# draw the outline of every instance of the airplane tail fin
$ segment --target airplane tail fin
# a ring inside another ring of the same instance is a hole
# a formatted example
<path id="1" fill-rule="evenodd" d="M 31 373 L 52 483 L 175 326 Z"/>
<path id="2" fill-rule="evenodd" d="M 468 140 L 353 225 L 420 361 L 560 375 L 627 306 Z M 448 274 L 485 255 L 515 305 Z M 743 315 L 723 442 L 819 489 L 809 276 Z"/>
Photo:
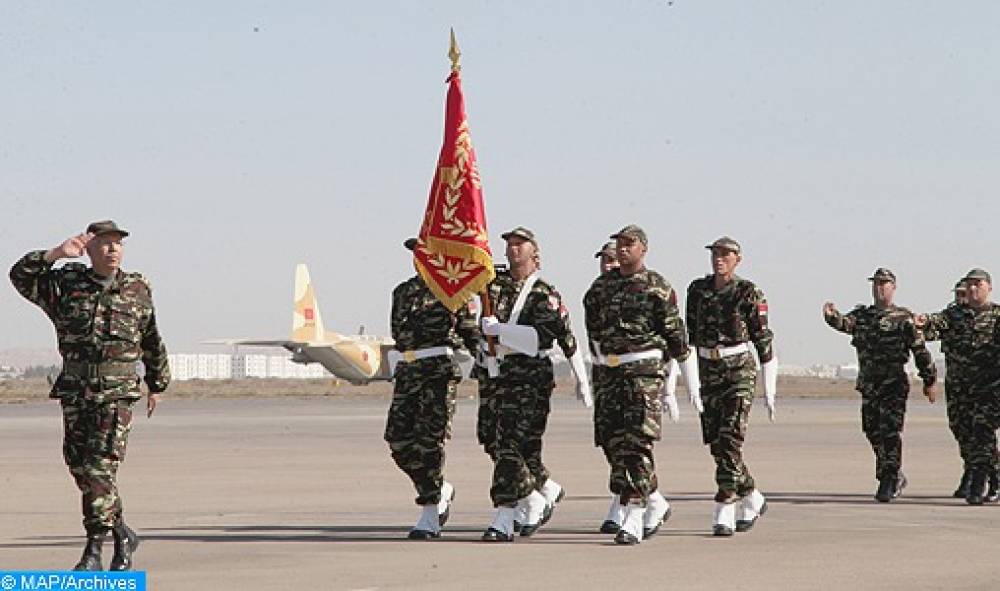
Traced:
<path id="1" fill-rule="evenodd" d="M 291 337 L 291 341 L 304 342 L 320 342 L 325 340 L 325 333 L 316 298 L 308 270 L 305 264 L 301 263 L 296 266 L 295 274 L 294 303 Z"/>

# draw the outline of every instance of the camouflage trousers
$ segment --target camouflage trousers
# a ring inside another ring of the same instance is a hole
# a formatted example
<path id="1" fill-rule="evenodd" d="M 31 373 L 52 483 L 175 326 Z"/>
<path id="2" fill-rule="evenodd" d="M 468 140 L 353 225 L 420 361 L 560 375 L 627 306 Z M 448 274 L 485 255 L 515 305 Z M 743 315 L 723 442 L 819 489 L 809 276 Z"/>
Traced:
<path id="1" fill-rule="evenodd" d="M 602 449 L 610 465 L 609 490 L 619 496 L 622 504 L 637 501 L 644 505 L 650 494 L 656 491 L 658 487 L 653 451 L 654 443 L 660 439 L 662 424 L 662 405 L 660 394 L 664 381 L 662 377 L 655 375 L 631 375 L 625 368 L 604 368 L 595 387 L 595 405 L 594 409 L 595 439 Z"/>
<path id="2" fill-rule="evenodd" d="M 909 386 L 907 375 L 901 373 L 897 376 L 859 380 L 857 387 L 862 396 L 861 415 L 863 431 L 871 446 L 875 455 L 875 477 L 880 480 L 897 475 L 901 469 L 902 459 L 902 436 Z"/>
<path id="3" fill-rule="evenodd" d="M 701 395 L 705 411 L 701 415 L 701 426 L 703 441 L 709 448 L 716 465 L 715 478 L 718 489 L 715 501 L 722 502 L 750 493 L 755 487 L 755 482 L 744 461 L 742 450 L 748 428 L 749 415 L 752 404 L 755 384 L 755 373 L 751 371 L 741 371 L 736 379 L 719 381 L 711 380 L 702 385 Z"/>
<path id="4" fill-rule="evenodd" d="M 486 382 L 487 402 L 481 401 L 478 429 L 481 443 L 494 461 L 494 468 L 490 495 L 494 506 L 511 506 L 535 490 L 540 489 L 549 478 L 549 472 L 542 461 L 542 437 L 547 426 L 551 397 L 555 385 L 551 381 L 531 382 L 506 379 L 503 374 L 498 378 L 490 379 Z M 482 397 L 484 390 L 482 386 L 480 392 Z"/>
<path id="5" fill-rule="evenodd" d="M 953 369 L 948 372 L 944 387 L 949 428 L 958 445 L 961 459 L 965 470 L 970 469 L 969 462 L 970 446 L 974 426 L 973 421 L 975 408 L 969 394 L 969 385 L 964 378 L 959 377 L 958 372 Z"/>
<path id="6" fill-rule="evenodd" d="M 968 464 L 971 469 L 986 472 L 996 472 L 1000 466 L 1000 454 L 998 450 L 997 430 L 1000 426 L 1000 380 L 992 380 L 988 382 L 970 384 L 969 394 L 972 404 L 972 432 L 969 443 L 969 451 Z"/>
<path id="7" fill-rule="evenodd" d="M 497 379 L 489 379 L 484 373 L 478 379 L 478 393 L 479 399 L 476 430 L 478 442 L 482 445 L 485 452 L 495 462 L 496 435 L 497 425 Z"/>
<path id="8" fill-rule="evenodd" d="M 451 436 L 451 421 L 455 411 L 457 385 L 460 379 L 450 362 L 445 364 L 436 359 L 428 359 L 400 365 L 396 371 L 393 399 L 389 409 L 384 437 L 389 445 L 392 457 L 396 464 L 411 480 L 417 493 L 416 501 L 417 505 L 434 504 L 440 502 L 440 491 L 444 481 L 445 443 Z"/>
<path id="9" fill-rule="evenodd" d="M 116 477 L 119 466 L 125 458 L 127 439 L 131 428 L 133 400 L 117 400 L 97 402 L 80 398 L 62 398 L 62 407 L 64 431 L 63 450 L 64 460 L 82 495 L 83 526 L 88 534 L 103 533 L 112 528 L 122 514 L 122 501 L 117 488 Z"/>

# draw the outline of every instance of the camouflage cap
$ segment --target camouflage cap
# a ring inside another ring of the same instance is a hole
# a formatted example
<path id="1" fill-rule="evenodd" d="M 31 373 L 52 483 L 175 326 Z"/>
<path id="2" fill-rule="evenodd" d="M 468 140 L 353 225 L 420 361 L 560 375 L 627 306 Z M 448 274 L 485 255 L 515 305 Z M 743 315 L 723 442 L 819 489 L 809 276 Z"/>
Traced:
<path id="1" fill-rule="evenodd" d="M 615 242 L 610 241 L 605 243 L 601 250 L 600 250 L 593 256 L 596 258 L 600 258 L 606 254 L 612 257 L 616 257 Z"/>
<path id="2" fill-rule="evenodd" d="M 964 279 L 967 281 L 970 280 L 983 280 L 992 285 L 991 277 L 989 273 L 983 269 L 979 268 L 974 268 L 967 273 Z"/>
<path id="3" fill-rule="evenodd" d="M 533 243 L 537 248 L 538 244 L 534 233 L 530 230 L 522 226 L 519 226 L 511 230 L 501 234 L 502 239 L 507 240 L 511 237 L 516 236 Z"/>
<path id="4" fill-rule="evenodd" d="M 741 245 L 734 239 L 728 236 L 722 236 L 710 244 L 704 247 L 711 250 L 718 249 L 726 250 L 736 254 L 741 254 Z"/>
<path id="5" fill-rule="evenodd" d="M 890 270 L 886 268 L 877 268 L 874 273 L 873 276 L 868 278 L 869 281 L 890 281 L 896 284 L 896 277 L 894 273 Z"/>
<path id="6" fill-rule="evenodd" d="M 416 238 L 412 237 L 407 239 L 402 243 L 404 247 L 408 250 L 413 251 L 418 243 L 420 241 Z"/>
<path id="7" fill-rule="evenodd" d="M 116 233 L 120 234 L 122 238 L 129 236 L 129 232 L 124 229 L 119 227 L 113 220 L 103 220 L 94 222 L 88 225 L 86 229 L 86 233 L 90 233 L 96 236 L 111 233 Z"/>
<path id="8" fill-rule="evenodd" d="M 626 226 L 614 234 L 609 237 L 613 239 L 617 239 L 620 237 L 629 237 L 640 241 L 643 245 L 648 247 L 648 241 L 647 236 L 643 229 L 634 224 L 631 224 Z"/>

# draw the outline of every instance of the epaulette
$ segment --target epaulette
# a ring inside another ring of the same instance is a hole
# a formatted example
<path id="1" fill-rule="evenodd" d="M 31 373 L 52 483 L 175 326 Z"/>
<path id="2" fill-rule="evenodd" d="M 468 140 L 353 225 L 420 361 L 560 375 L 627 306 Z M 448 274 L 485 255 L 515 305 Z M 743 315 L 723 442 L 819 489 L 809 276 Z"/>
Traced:
<path id="1" fill-rule="evenodd" d="M 126 287 L 131 284 L 136 283 L 140 284 L 146 287 L 147 290 L 151 292 L 152 288 L 148 279 L 140 272 L 131 271 L 127 272 L 123 271 L 121 283 L 124 287 Z"/>

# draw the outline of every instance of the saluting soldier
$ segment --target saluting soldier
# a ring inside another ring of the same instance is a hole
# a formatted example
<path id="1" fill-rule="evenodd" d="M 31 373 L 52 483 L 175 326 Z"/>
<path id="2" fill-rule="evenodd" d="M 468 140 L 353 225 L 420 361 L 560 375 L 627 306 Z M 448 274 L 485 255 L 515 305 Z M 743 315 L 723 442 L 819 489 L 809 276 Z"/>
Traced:
<path id="1" fill-rule="evenodd" d="M 874 303 L 868 306 L 859 305 L 845 316 L 830 302 L 825 303 L 823 309 L 825 321 L 834 329 L 852 336 L 851 344 L 856 348 L 859 366 L 856 388 L 862 395 L 862 428 L 875 453 L 875 472 L 879 484 L 874 497 L 880 502 L 889 502 L 900 495 L 908 482 L 902 471 L 902 437 L 907 399 L 910 386 L 904 366 L 912 354 L 922 380 L 924 394 L 932 404 L 936 397 L 933 387 L 936 380 L 936 370 L 922 334 L 915 324 L 913 315 L 908 309 L 895 305 L 896 275 L 888 269 L 879 267 L 870 278 Z"/>
<path id="2" fill-rule="evenodd" d="M 555 385 L 551 354 L 557 344 L 569 361 L 578 383 L 578 395 L 588 407 L 592 404 L 590 387 L 582 356 L 572 332 L 568 312 L 557 289 L 539 276 L 540 253 L 535 234 L 527 228 L 519 227 L 503 234 L 510 270 L 500 270 L 488 288 L 493 311 L 482 318 L 482 334 L 498 339 L 492 350 L 481 342 L 476 376 L 490 385 L 484 390 L 492 398 L 490 404 L 479 407 L 494 416 L 480 416 L 479 427 L 491 431 L 480 435 L 495 462 L 490 496 L 498 513 L 481 538 L 486 542 L 508 542 L 513 540 L 514 522 L 518 520 L 520 536 L 531 536 L 549 519 L 556 505 L 565 495 L 563 487 L 555 481 L 542 461 L 542 440 L 550 410 L 551 395 Z"/>
<path id="3" fill-rule="evenodd" d="M 917 325 L 922 328 L 927 341 L 941 340 L 941 350 L 944 355 L 946 372 L 944 388 L 949 427 L 958 445 L 963 465 L 963 472 L 958 486 L 953 493 L 954 498 L 967 498 L 969 491 L 971 468 L 969 461 L 969 446 L 972 436 L 974 408 L 968 394 L 968 357 L 970 353 L 974 314 L 969 307 L 964 277 L 958 281 L 953 289 L 954 299 L 942 312 L 918 316 Z"/>
<path id="4" fill-rule="evenodd" d="M 132 425 L 133 405 L 141 396 L 137 365 L 141 360 L 148 389 L 147 416 L 151 416 L 161 393 L 167 388 L 170 379 L 167 352 L 157 327 L 150 283 L 140 273 L 121 270 L 125 239 L 130 234 L 110 220 L 91 223 L 84 233 L 67 239 L 54 249 L 29 252 L 12 267 L 9 277 L 20 294 L 43 310 L 55 326 L 63 367 L 52 388 L 51 397 L 61 400 L 64 428 L 63 457 L 82 495 L 83 524 L 87 537 L 86 547 L 74 570 L 102 571 L 102 547 L 109 530 L 114 537 L 114 553 L 109 568 L 115 571 L 130 570 L 139 538 L 124 521 L 122 500 L 116 482 L 117 471 L 125 456 L 127 439 Z M 73 261 L 56 269 L 56 261 L 80 257 L 86 252 L 92 266 Z"/>
<path id="5" fill-rule="evenodd" d="M 614 541 L 619 544 L 633 545 L 654 534 L 670 513 L 670 505 L 659 489 L 653 453 L 654 442 L 661 438 L 662 392 L 665 378 L 665 352 L 679 360 L 696 409 L 700 406 L 697 366 L 689 350 L 683 321 L 678 310 L 676 293 L 660 274 L 645 267 L 648 240 L 645 232 L 636 225 L 628 225 L 614 235 L 619 267 L 606 272 L 596 279 L 584 297 L 586 324 L 595 364 L 601 367 L 594 387 L 599 405 L 595 410 L 595 437 L 610 463 L 609 489 L 619 498 L 623 516 Z"/>
<path id="6" fill-rule="evenodd" d="M 393 289 L 390 325 L 396 348 L 389 353 L 390 372 L 394 381 L 393 399 L 389 409 L 384 436 L 396 464 L 411 480 L 417 492 L 416 504 L 422 508 L 417 522 L 408 535 L 408 539 L 423 540 L 438 538 L 449 517 L 451 503 L 455 495 L 455 487 L 444 479 L 445 445 L 451 434 L 451 421 L 455 410 L 457 386 L 461 379 L 461 369 L 455 357 L 456 351 L 463 347 L 473 352 L 479 339 L 472 303 L 453 313 L 433 294 L 418 273 Z M 418 238 L 409 238 L 403 244 L 410 252 L 418 245 Z"/>
<path id="7" fill-rule="evenodd" d="M 777 361 L 772 348 L 773 334 L 768 325 L 768 305 L 763 291 L 751 281 L 736 275 L 735 270 L 742 259 L 742 248 L 736 240 L 724 235 L 708 246 L 713 273 L 692 282 L 687 291 L 687 321 L 691 344 L 697 349 L 704 407 L 701 417 L 703 440 L 710 450 L 716 465 L 715 480 L 718 487 L 713 522 L 713 535 L 726 536 L 750 530 L 767 508 L 767 504 L 744 460 L 742 448 L 746 435 L 757 376 L 757 365 L 751 353 L 752 345 L 762 366 L 766 404 L 770 419 L 774 421 L 777 374 Z"/>

